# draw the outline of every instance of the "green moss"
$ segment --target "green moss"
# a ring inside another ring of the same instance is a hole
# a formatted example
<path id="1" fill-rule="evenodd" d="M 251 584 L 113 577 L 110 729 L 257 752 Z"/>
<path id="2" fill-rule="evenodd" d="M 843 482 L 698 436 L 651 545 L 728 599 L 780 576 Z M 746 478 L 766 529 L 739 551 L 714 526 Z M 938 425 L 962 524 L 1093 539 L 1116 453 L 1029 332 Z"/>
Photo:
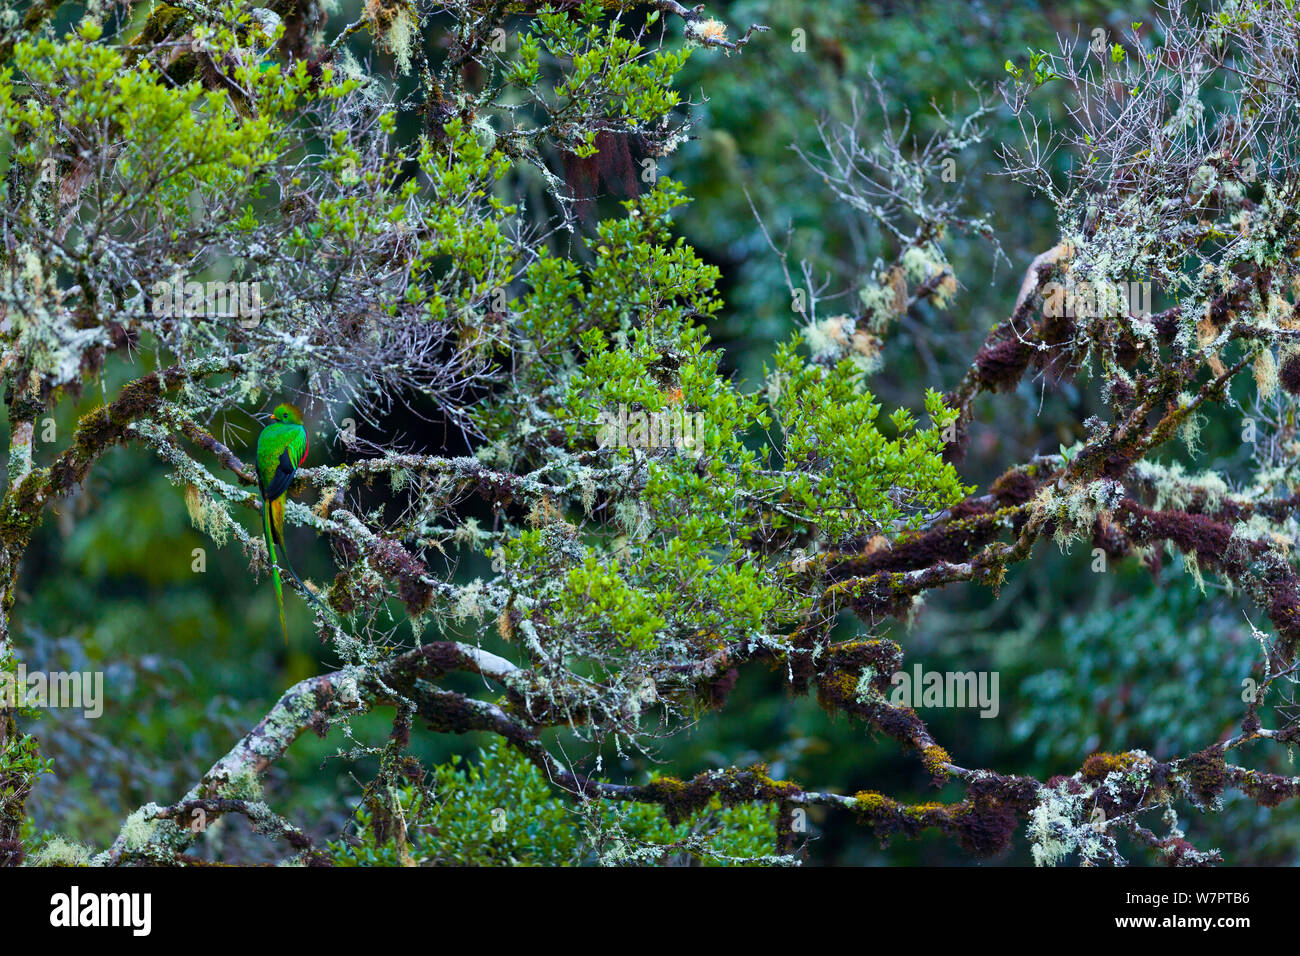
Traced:
<path id="1" fill-rule="evenodd" d="M 251 767 L 245 766 L 232 776 L 222 781 L 217 787 L 217 795 L 223 798 L 255 802 L 262 800 L 263 792 L 261 782 L 257 774 Z"/>
<path id="2" fill-rule="evenodd" d="M 50 469 L 43 468 L 30 471 L 15 488 L 10 489 L 0 504 L 0 540 L 10 553 L 22 553 L 32 533 L 39 524 L 48 495 L 47 481 Z"/>

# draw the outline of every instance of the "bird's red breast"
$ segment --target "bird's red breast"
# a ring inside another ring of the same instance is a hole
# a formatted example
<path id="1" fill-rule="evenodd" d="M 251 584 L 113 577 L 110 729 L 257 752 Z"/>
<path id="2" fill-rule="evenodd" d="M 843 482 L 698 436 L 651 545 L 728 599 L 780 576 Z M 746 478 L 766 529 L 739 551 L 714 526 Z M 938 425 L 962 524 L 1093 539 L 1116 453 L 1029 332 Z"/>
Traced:
<path id="1" fill-rule="evenodd" d="M 297 464 L 297 467 L 301 467 L 305 462 L 308 456 L 309 450 L 309 437 L 304 428 L 304 450 Z"/>

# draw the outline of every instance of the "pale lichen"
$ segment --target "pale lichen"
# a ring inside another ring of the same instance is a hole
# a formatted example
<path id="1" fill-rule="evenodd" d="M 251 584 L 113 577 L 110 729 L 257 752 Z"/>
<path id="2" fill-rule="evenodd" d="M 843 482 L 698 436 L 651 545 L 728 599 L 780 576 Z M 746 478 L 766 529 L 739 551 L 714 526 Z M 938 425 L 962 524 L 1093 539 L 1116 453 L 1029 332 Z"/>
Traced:
<path id="1" fill-rule="evenodd" d="M 81 867 L 91 865 L 94 851 L 85 845 L 57 836 L 50 839 L 25 861 L 25 865 L 32 866 L 63 867 Z"/>

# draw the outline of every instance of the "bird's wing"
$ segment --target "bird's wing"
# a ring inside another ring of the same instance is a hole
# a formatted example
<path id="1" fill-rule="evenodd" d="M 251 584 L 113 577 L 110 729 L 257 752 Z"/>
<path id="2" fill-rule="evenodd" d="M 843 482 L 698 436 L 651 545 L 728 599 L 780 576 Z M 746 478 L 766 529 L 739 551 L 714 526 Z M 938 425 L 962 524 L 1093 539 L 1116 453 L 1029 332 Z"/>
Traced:
<path id="1" fill-rule="evenodd" d="M 285 448 L 280 454 L 277 468 L 270 482 L 263 491 L 264 498 L 269 501 L 278 497 L 286 491 L 296 470 L 296 466 L 291 458 L 289 449 Z"/>

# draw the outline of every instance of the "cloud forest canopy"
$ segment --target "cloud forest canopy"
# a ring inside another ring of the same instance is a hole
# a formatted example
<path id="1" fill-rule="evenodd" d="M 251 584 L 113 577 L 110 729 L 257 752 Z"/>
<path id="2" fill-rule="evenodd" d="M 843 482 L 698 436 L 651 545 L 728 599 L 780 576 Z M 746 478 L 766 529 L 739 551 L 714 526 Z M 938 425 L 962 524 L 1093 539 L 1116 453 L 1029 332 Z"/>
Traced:
<path id="1" fill-rule="evenodd" d="M 285 584 L 290 625 L 308 620 L 335 663 L 261 703 L 262 720 L 213 746 L 187 790 L 155 793 L 96 848 L 32 831 L 29 806 L 51 782 L 36 709 L 0 698 L 0 861 L 118 864 L 196 860 L 210 822 L 236 814 L 297 863 L 801 861 L 809 812 L 849 816 L 883 839 L 934 834 L 979 858 L 1027 845 L 1035 861 L 1216 863 L 1221 854 L 1183 831 L 1175 808 L 1218 809 L 1226 791 L 1273 808 L 1300 794 L 1300 780 L 1268 764 L 1300 735 L 1290 690 L 1300 648 L 1295 397 L 1300 391 L 1300 129 L 1300 13 L 1281 0 L 1166 11 L 1097 43 L 1087 36 L 1007 60 L 1003 78 L 964 115 L 930 114 L 926 138 L 904 133 L 887 84 L 868 81 L 795 157 L 877 256 L 820 283 L 761 217 L 744 228 L 789 286 L 780 296 L 797 329 L 766 348 L 760 378 L 744 381 L 712 338 L 726 276 L 675 231 L 691 197 L 671 174 L 700 127 L 679 76 L 704 57 L 722 71 L 799 40 L 745 21 L 741 29 L 674 2 L 442 3 L 371 0 L 345 11 L 315 0 L 45 3 L 0 18 L 0 346 L 9 449 L 0 519 L 0 656 L 14 675 L 38 629 L 19 597 L 47 586 L 34 543 L 122 448 L 147 451 L 209 550 L 238 554 L 223 589 L 262 591 L 269 570 L 249 430 L 284 399 L 304 408 L 313 454 L 289 486 L 285 523 L 330 557 L 328 573 Z M 975 763 L 894 694 L 893 674 L 910 667 L 904 625 L 947 585 L 998 592 L 1011 570 L 1076 541 L 1106 565 L 1158 571 L 1170 555 L 1201 584 L 1222 583 L 1246 612 L 1259 647 L 1232 731 L 1168 757 L 1098 741 L 1056 777 Z M 620 775 L 622 759 L 654 759 L 679 733 L 726 710 L 738 682 L 757 672 L 853 723 L 862 751 L 892 747 L 946 798 L 921 804 L 881 787 L 846 793 L 757 762 L 686 774 Z M 1002 255 L 993 214 L 967 195 L 992 124 L 1021 134 L 998 142 L 1002 170 L 1052 205 L 1057 240 L 1005 282 L 1015 303 L 949 377 L 915 378 L 905 400 L 884 402 L 873 388 L 900 333 L 961 309 L 970 246 Z M 1020 388 L 1088 394 L 1094 404 L 1071 447 L 1000 462 L 991 482 L 963 472 L 979 415 Z M 346 739 L 340 758 L 367 769 L 347 839 L 320 840 L 317 819 L 289 819 L 267 782 L 305 730 Z M 493 739 L 480 765 L 424 767 L 414 753 L 423 735 L 474 733 Z M 1252 423 L 1247 449 L 1210 447 L 1214 415 Z M 542 830 L 482 829 L 497 807 L 534 807 Z M 1178 442 L 1215 459 L 1192 471 L 1170 457 Z M 429 451 L 421 431 L 455 436 L 464 452 Z M 377 712 L 390 730 L 378 743 L 353 730 Z"/>

